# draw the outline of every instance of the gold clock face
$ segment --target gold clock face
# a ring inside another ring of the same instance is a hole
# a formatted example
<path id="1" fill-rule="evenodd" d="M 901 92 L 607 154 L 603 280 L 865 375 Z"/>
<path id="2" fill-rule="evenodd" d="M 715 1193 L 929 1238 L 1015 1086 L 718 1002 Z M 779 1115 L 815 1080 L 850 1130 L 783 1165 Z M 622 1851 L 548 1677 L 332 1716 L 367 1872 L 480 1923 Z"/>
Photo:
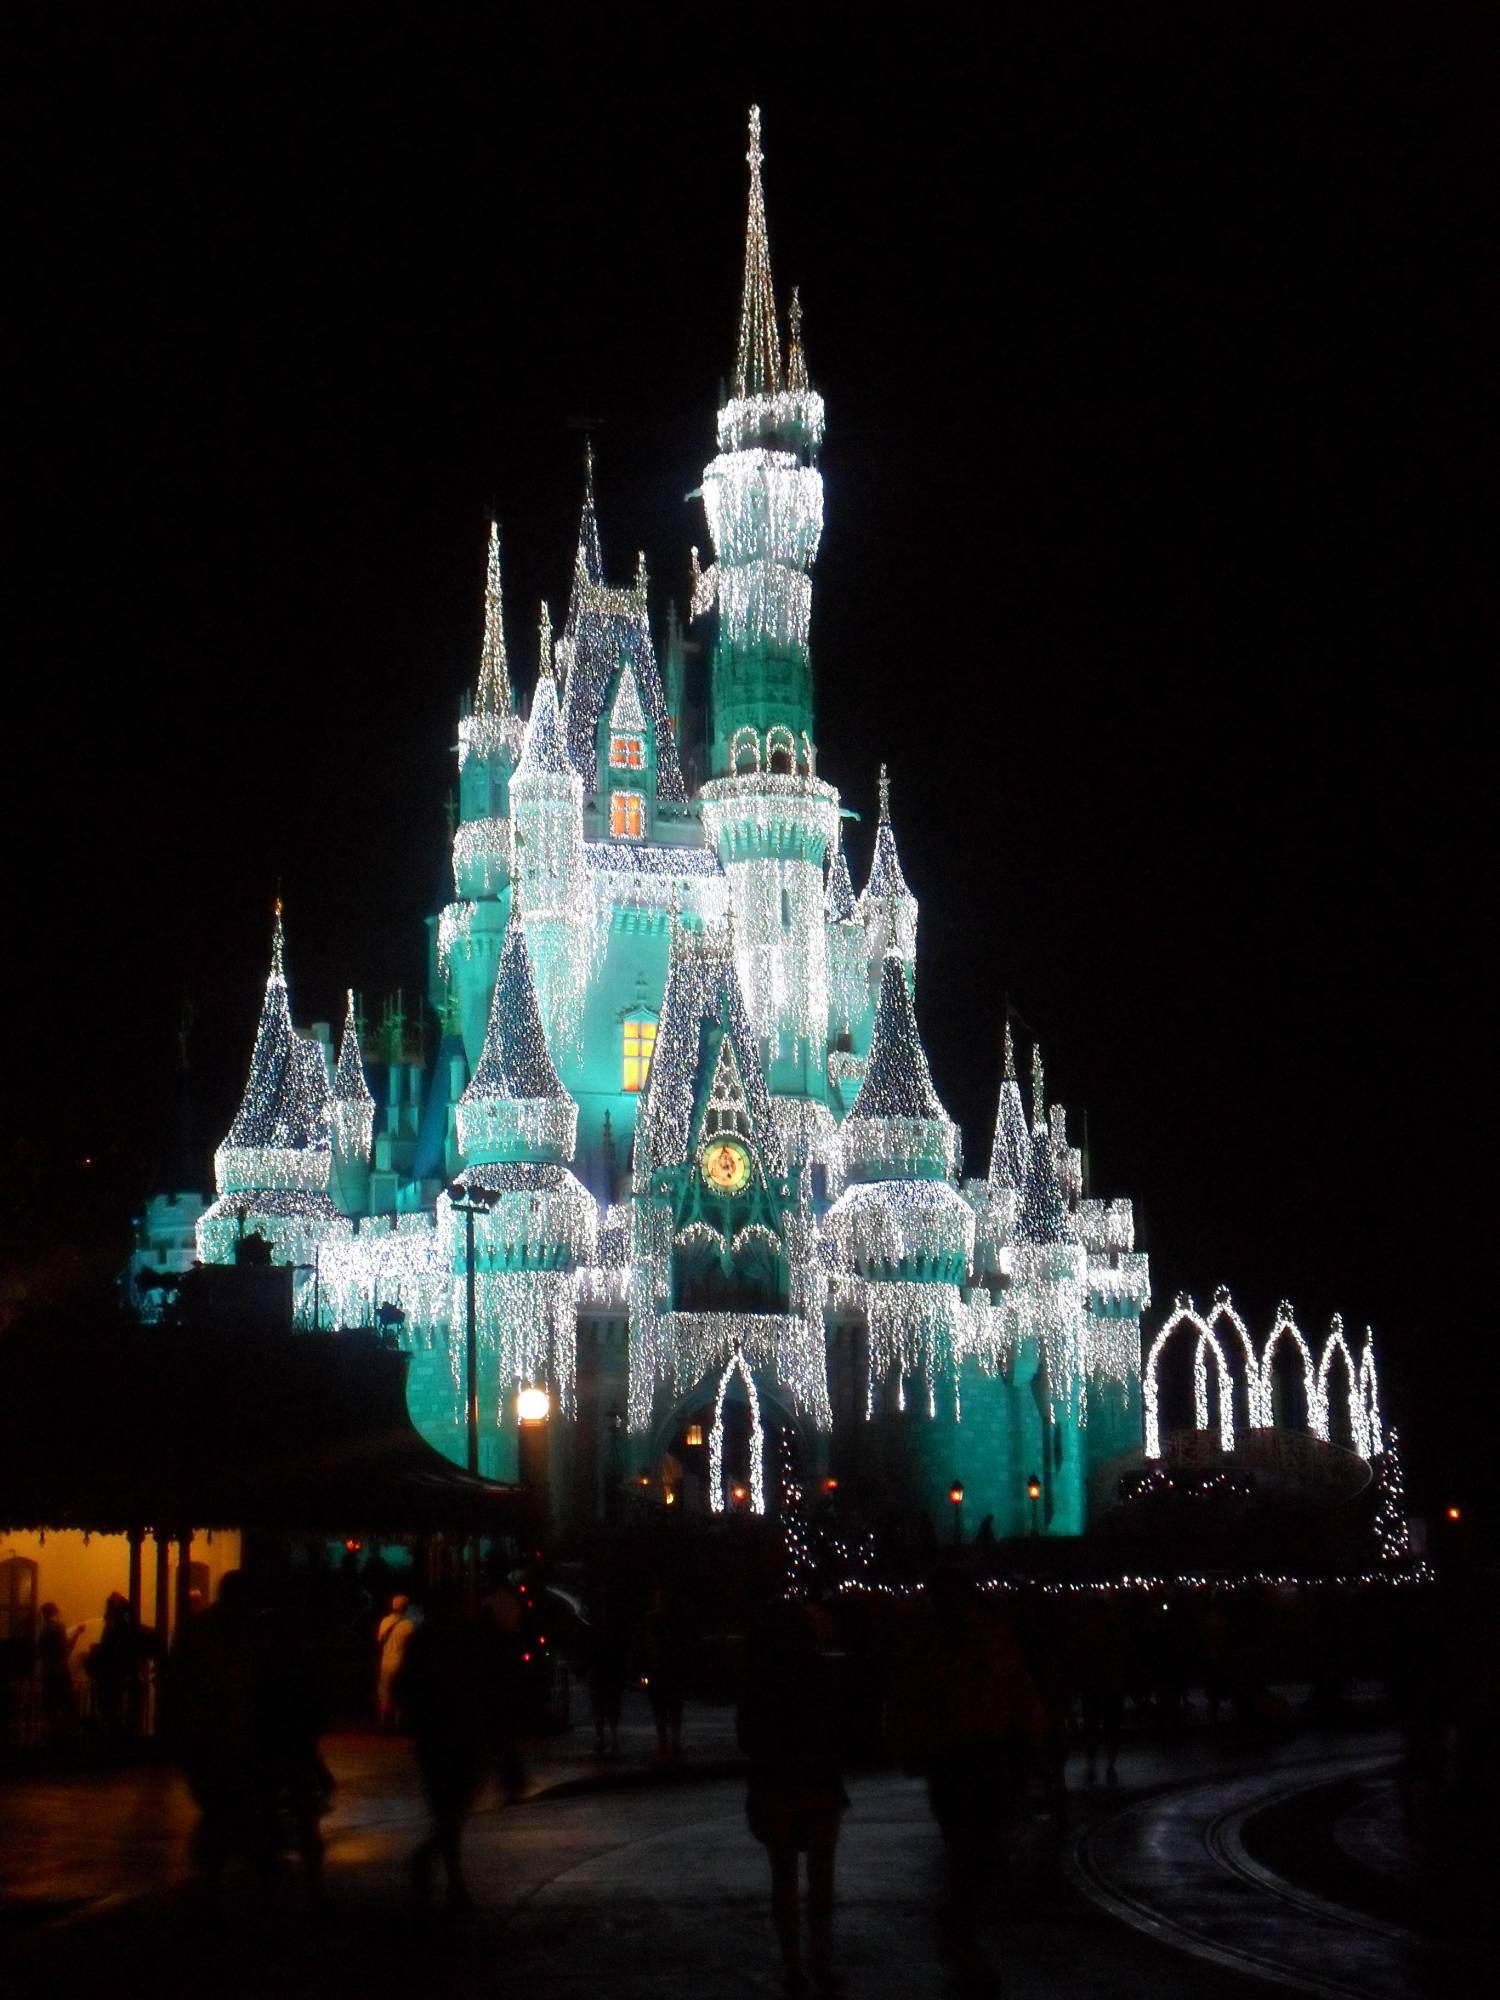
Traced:
<path id="1" fill-rule="evenodd" d="M 749 1182 L 751 1173 L 750 1157 L 745 1147 L 735 1140 L 716 1136 L 706 1144 L 700 1156 L 700 1170 L 707 1185 L 720 1194 L 735 1195 L 743 1191 Z"/>

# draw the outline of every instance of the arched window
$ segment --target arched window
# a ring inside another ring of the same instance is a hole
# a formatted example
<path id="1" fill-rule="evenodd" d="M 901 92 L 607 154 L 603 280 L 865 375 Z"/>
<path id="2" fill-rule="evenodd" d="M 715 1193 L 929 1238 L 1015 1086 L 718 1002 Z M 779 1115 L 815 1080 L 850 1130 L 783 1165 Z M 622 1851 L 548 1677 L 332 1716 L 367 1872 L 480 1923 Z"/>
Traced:
<path id="1" fill-rule="evenodd" d="M 645 831 L 644 796 L 638 792 L 613 792 L 611 796 L 610 832 L 614 838 L 641 838 Z"/>
<path id="2" fill-rule="evenodd" d="M 758 773 L 761 767 L 760 740 L 753 727 L 746 725 L 736 729 L 731 739 L 729 749 L 729 761 L 731 773 L 737 775 L 741 773 L 742 759 L 749 758 L 748 770 Z"/>
<path id="3" fill-rule="evenodd" d="M 653 1018 L 626 1019 L 622 1025 L 622 1089 L 628 1093 L 637 1093 L 645 1087 L 654 1053 L 657 1025 Z"/>
<path id="4" fill-rule="evenodd" d="M 767 766 L 772 772 L 791 774 L 795 771 L 796 751 L 794 738 L 790 729 L 782 725 L 775 725 L 767 732 L 765 742 Z"/>

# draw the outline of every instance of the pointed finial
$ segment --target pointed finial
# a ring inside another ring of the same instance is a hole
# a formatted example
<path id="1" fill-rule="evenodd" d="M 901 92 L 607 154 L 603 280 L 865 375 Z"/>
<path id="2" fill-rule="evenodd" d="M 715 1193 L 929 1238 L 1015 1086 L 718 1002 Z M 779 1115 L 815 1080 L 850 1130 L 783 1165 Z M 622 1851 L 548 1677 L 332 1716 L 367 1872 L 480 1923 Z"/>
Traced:
<path id="1" fill-rule="evenodd" d="M 1016 1077 L 1014 1046 L 1010 1022 L 1007 1014 L 1004 1024 L 1004 1038 L 1003 1075 L 1004 1079 L 1014 1081 Z"/>
<path id="2" fill-rule="evenodd" d="M 887 764 L 882 763 L 879 771 L 878 786 L 879 808 L 878 825 L 890 826 L 890 790 Z"/>
<path id="3" fill-rule="evenodd" d="M 552 628 L 549 609 L 546 601 L 542 600 L 540 610 L 539 637 L 539 679 L 551 679 L 553 672 L 553 651 Z"/>
<path id="4" fill-rule="evenodd" d="M 649 583 L 645 550 L 639 550 L 635 584 L 636 593 L 643 605 L 648 597 Z"/>
<path id="5" fill-rule="evenodd" d="M 1032 1117 L 1033 1129 L 1047 1122 L 1044 1073 L 1040 1042 L 1032 1044 Z"/>
<path id="6" fill-rule="evenodd" d="M 274 911 L 271 977 L 277 979 L 284 979 L 284 936 L 282 899 L 278 896 L 275 900 Z"/>
<path id="7" fill-rule="evenodd" d="M 477 715 L 499 716 L 507 714 L 512 704 L 502 620 L 500 545 L 498 523 L 492 519 L 488 547 L 481 664 L 476 691 L 474 709 Z"/>
<path id="8" fill-rule="evenodd" d="M 594 458 L 591 438 L 585 438 L 585 483 L 575 564 L 574 596 L 576 601 L 579 579 L 597 585 L 603 582 L 603 567 L 594 488 Z"/>
<path id="9" fill-rule="evenodd" d="M 752 106 L 749 115 L 749 151 L 750 178 L 744 277 L 734 388 L 736 398 L 779 394 L 781 387 L 780 344 L 776 321 L 761 177 L 760 108 Z"/>
<path id="10" fill-rule="evenodd" d="M 800 289 L 794 286 L 791 293 L 788 318 L 788 339 L 785 378 L 785 386 L 788 392 L 806 393 L 810 387 L 802 337 L 802 311 L 800 303 Z"/>

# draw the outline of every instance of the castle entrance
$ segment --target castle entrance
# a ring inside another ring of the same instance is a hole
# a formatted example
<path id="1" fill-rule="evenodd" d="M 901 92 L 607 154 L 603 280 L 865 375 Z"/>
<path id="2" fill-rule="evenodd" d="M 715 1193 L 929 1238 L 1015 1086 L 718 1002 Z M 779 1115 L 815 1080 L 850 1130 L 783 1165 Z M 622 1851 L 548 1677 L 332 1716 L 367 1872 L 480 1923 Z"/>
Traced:
<path id="1" fill-rule="evenodd" d="M 722 1368 L 711 1370 L 680 1403 L 656 1432 L 655 1447 L 664 1500 L 695 1517 L 775 1514 L 784 1477 L 803 1478 L 805 1453 L 800 1423 L 775 1390 L 768 1390 L 736 1348 Z"/>

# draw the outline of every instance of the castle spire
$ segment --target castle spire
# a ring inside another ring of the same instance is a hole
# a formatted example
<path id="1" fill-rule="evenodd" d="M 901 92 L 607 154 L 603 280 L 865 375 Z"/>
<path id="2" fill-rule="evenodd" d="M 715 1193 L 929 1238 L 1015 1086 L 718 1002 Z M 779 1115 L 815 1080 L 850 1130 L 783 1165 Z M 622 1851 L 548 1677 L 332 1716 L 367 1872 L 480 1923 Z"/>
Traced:
<path id="1" fill-rule="evenodd" d="M 346 1000 L 346 1012 L 333 1086 L 332 1121 L 335 1142 L 342 1158 L 363 1160 L 368 1157 L 372 1140 L 375 1100 L 368 1086 L 362 1059 L 354 992 L 349 988 Z"/>
<path id="2" fill-rule="evenodd" d="M 1004 1027 L 1004 1047 L 1003 1068 L 988 1181 L 991 1194 L 1020 1190 L 1024 1184 L 1029 1156 L 1030 1143 L 1024 1107 L 1016 1071 L 1014 1047 L 1008 1015 Z"/>
<path id="3" fill-rule="evenodd" d="M 1032 1132 L 1047 1125 L 1044 1070 L 1040 1042 L 1033 1043 L 1032 1058 Z"/>
<path id="4" fill-rule="evenodd" d="M 524 1160 L 560 1161 L 573 1157 L 578 1109 L 558 1075 L 546 1041 L 523 925 L 514 921 L 508 926 L 497 969 L 495 988 L 482 1055 L 456 1109 L 459 1145 L 470 1163 Z"/>
<path id="5" fill-rule="evenodd" d="M 779 395 L 782 386 L 780 344 L 776 319 L 761 176 L 760 107 L 752 106 L 749 115 L 749 149 L 747 155 L 750 175 L 744 275 L 738 345 L 734 377 L 734 394 L 738 398 Z"/>
<path id="6" fill-rule="evenodd" d="M 602 584 L 604 575 L 594 487 L 594 461 L 592 443 L 590 438 L 585 444 L 585 482 L 578 543 L 574 568 L 574 591 L 576 599 L 580 580 L 595 585 Z"/>
<path id="7" fill-rule="evenodd" d="M 474 709 L 477 716 L 497 718 L 507 715 L 513 705 L 503 627 L 499 524 L 492 519 L 489 538 L 484 607 L 484 626 L 480 670 L 476 686 Z"/>
<path id="8" fill-rule="evenodd" d="M 281 899 L 276 900 L 271 966 L 265 988 L 245 1089 L 228 1134 L 215 1156 L 216 1184 L 221 1195 L 235 1190 L 279 1189 L 325 1190 L 330 1166 L 330 1087 L 319 1046 L 292 1028 L 285 971 Z"/>
<path id="9" fill-rule="evenodd" d="M 785 376 L 785 388 L 790 393 L 805 394 L 810 387 L 802 337 L 802 311 L 800 303 L 800 288 L 792 287 L 788 318 L 788 341 Z"/>
<path id="10" fill-rule="evenodd" d="M 868 1060 L 855 1098 L 841 1129 L 846 1167 L 854 1177 L 870 1179 L 945 1179 L 954 1169 L 957 1153 L 957 1133 L 934 1089 L 901 956 L 893 947 L 884 955 Z"/>
<path id="11" fill-rule="evenodd" d="M 539 626 L 539 669 L 538 680 L 551 679 L 553 675 L 553 640 L 550 613 L 546 600 L 542 600 L 540 605 Z"/>
<path id="12" fill-rule="evenodd" d="M 890 815 L 890 790 L 887 766 L 881 765 L 879 781 L 879 815 L 870 876 L 858 900 L 858 909 L 870 939 L 870 956 L 872 960 L 894 946 L 909 966 L 914 962 L 918 905 L 903 876 Z"/>

